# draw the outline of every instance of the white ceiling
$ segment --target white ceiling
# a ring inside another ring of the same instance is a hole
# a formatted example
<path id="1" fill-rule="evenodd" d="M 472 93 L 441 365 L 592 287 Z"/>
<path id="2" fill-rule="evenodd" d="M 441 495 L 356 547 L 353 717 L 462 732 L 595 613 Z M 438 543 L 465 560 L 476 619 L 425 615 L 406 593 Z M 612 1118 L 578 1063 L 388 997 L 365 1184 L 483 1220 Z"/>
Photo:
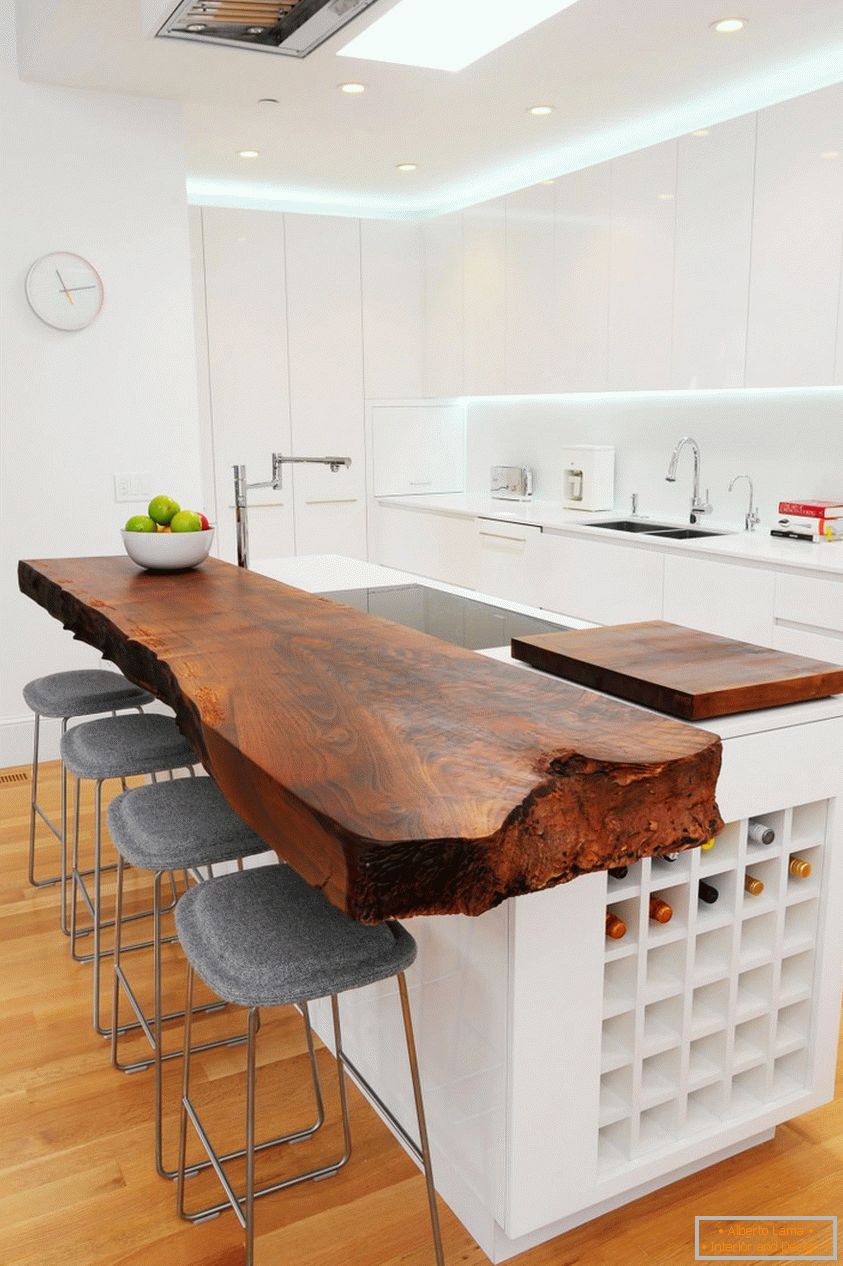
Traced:
<path id="1" fill-rule="evenodd" d="M 265 53 L 154 39 L 150 33 L 176 0 L 17 0 L 19 62 L 24 78 L 183 100 L 186 108 L 189 189 L 194 200 L 369 214 L 429 214 L 467 205 L 843 79 L 843 3 L 839 0 L 582 0 L 458 74 L 336 57 L 336 51 L 397 1 L 383 0 L 303 61 Z M 710 23 L 735 11 L 748 22 L 744 32 L 728 36 L 713 34 Z M 337 83 L 354 78 L 368 85 L 365 95 L 351 97 L 338 92 Z M 538 102 L 557 107 L 549 117 L 534 118 L 526 110 Z M 261 151 L 254 161 L 235 157 L 244 147 Z M 419 164 L 412 175 L 395 170 L 405 160 Z M 260 97 L 277 97 L 278 105 L 258 105 Z"/>

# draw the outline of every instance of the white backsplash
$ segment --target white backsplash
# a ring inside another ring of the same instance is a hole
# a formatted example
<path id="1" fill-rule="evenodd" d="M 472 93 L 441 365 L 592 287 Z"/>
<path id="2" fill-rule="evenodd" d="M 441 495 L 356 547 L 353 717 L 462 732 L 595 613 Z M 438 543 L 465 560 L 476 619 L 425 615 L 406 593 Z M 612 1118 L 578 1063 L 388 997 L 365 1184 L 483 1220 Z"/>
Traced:
<path id="1" fill-rule="evenodd" d="M 761 530 L 768 530 L 781 498 L 815 497 L 843 499 L 843 388 L 784 391 L 607 394 L 554 397 L 479 399 L 467 403 L 467 486 L 469 492 L 485 492 L 489 486 L 489 468 L 495 464 L 523 464 L 533 467 L 535 499 L 561 499 L 561 451 L 566 444 L 611 444 L 616 447 L 615 484 L 616 510 L 628 513 L 632 492 L 639 493 L 639 514 L 683 518 L 688 514 L 692 480 L 691 452 L 682 453 L 676 484 L 664 481 L 672 448 L 679 437 L 689 434 L 699 440 L 702 456 L 701 486 L 710 489 L 714 522 L 742 525 L 747 503 L 747 487 L 744 481 L 730 494 L 727 486 L 734 475 L 747 472 L 753 479 L 762 519 Z"/>

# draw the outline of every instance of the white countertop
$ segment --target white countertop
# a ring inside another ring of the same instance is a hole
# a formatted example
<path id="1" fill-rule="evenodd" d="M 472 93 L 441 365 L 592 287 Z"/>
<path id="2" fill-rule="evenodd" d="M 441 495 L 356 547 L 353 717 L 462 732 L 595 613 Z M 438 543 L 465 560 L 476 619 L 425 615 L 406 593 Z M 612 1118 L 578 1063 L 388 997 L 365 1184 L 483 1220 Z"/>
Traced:
<path id="1" fill-rule="evenodd" d="M 763 526 L 750 533 L 718 521 L 701 521 L 697 526 L 704 530 L 711 529 L 728 533 L 687 542 L 603 529 L 596 531 L 587 525 L 599 522 L 631 518 L 629 514 L 621 510 L 600 513 L 566 510 L 559 502 L 532 500 L 527 502 L 503 501 L 479 494 L 445 494 L 379 498 L 380 503 L 398 505 L 412 509 L 472 518 L 479 517 L 538 526 L 549 531 L 559 531 L 624 544 L 633 548 L 655 549 L 695 556 L 713 556 L 750 564 L 843 576 L 843 541 L 810 543 L 771 537 Z M 649 514 L 638 518 L 687 528 L 688 522 Z"/>

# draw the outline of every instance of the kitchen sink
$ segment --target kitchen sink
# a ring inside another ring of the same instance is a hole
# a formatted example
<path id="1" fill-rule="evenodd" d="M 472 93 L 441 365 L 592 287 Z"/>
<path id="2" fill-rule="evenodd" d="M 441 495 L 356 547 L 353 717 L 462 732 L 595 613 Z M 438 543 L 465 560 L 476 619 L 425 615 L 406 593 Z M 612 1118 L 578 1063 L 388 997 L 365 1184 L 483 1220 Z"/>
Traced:
<path id="1" fill-rule="evenodd" d="M 719 531 L 703 529 L 692 527 L 681 527 L 674 524 L 667 524 L 636 520 L 622 520 L 606 522 L 595 522 L 583 525 L 589 527 L 607 529 L 638 534 L 647 534 L 666 539 L 683 540 L 692 540 L 727 534 Z"/>
<path id="2" fill-rule="evenodd" d="M 584 526 L 636 533 L 648 533 L 663 532 L 673 529 L 676 525 L 645 522 L 638 520 L 625 520 L 623 521 L 601 522 L 588 523 Z"/>
<path id="3" fill-rule="evenodd" d="M 683 528 L 671 530 L 661 530 L 652 533 L 663 538 L 679 540 L 690 540 L 711 537 L 720 535 L 724 535 L 724 533 L 714 531 L 691 528 Z"/>

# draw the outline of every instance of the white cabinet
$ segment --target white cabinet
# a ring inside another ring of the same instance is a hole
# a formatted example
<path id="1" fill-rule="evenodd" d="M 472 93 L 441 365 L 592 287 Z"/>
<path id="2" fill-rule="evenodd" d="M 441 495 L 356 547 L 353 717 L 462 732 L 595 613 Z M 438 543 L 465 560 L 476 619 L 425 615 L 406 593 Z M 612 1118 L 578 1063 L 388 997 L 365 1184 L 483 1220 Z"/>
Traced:
<path id="1" fill-rule="evenodd" d="M 283 216 L 268 212 L 205 208 L 202 212 L 204 247 L 204 295 L 207 324 L 209 416 L 205 423 L 211 427 L 218 542 L 222 558 L 235 559 L 235 547 L 232 465 L 245 463 L 250 480 L 264 480 L 271 476 L 271 455 L 274 450 L 291 451 Z M 252 559 L 286 555 L 295 553 L 292 481 L 288 480 L 282 493 L 267 491 L 250 494 L 250 546 Z"/>
<path id="2" fill-rule="evenodd" d="M 370 561 L 469 588 L 476 588 L 475 537 L 473 520 L 464 516 L 418 511 L 382 500 L 373 507 Z"/>
<path id="3" fill-rule="evenodd" d="M 465 429 L 464 412 L 461 406 L 376 406 L 371 409 L 372 487 L 374 497 L 457 492 L 463 491 L 465 471 Z"/>
<path id="4" fill-rule="evenodd" d="M 505 393 L 506 303 L 506 199 L 497 199 L 468 208 L 463 212 L 464 390 L 467 395 L 492 395 Z"/>
<path id="5" fill-rule="evenodd" d="M 843 664 L 843 576 L 805 576 L 784 572 L 776 577 L 774 616 L 774 644 L 775 648 Z M 828 549 L 838 548 L 829 544 Z"/>
<path id="6" fill-rule="evenodd" d="M 607 385 L 611 164 L 605 163 L 559 178 L 555 185 L 555 303 L 557 311 L 554 334 L 558 342 L 554 354 L 556 391 L 604 391 Z"/>
<path id="7" fill-rule="evenodd" d="M 560 338 L 559 310 L 555 300 L 554 279 L 555 191 L 552 185 L 539 184 L 510 195 L 506 198 L 506 392 L 512 394 L 555 391 L 560 387 L 557 356 Z"/>
<path id="8" fill-rule="evenodd" d="M 746 379 L 747 387 L 822 385 L 834 382 L 837 323 L 840 294 L 843 182 L 843 84 L 803 96 L 759 112 L 755 188 Z"/>
<path id="9" fill-rule="evenodd" d="M 665 558 L 663 617 L 666 621 L 711 633 L 764 646 L 771 646 L 773 633 L 772 620 L 775 580 L 774 571 L 704 558 L 667 554 Z"/>
<path id="10" fill-rule="evenodd" d="M 295 469 L 296 552 L 302 554 L 336 551 L 357 558 L 366 558 L 365 471 L 363 399 L 363 355 L 361 327 L 360 228 L 356 220 L 335 217 L 290 215 L 285 216 L 292 450 L 295 456 L 350 455 L 353 466 L 335 473 L 323 466 L 300 466 Z"/>
<path id="11" fill-rule="evenodd" d="M 545 530 L 541 538 L 539 571 L 542 597 L 541 606 L 588 621 L 604 624 L 662 618 L 664 556 L 655 550 L 641 549 L 588 539 L 580 535 L 565 536 Z"/>
<path id="12" fill-rule="evenodd" d="M 621 157 L 612 163 L 611 260 L 609 295 L 609 387 L 616 390 L 656 389 L 670 386 L 670 372 L 677 142 L 673 141 Z"/>
<path id="13" fill-rule="evenodd" d="M 542 530 L 540 526 L 499 521 L 482 517 L 475 520 L 476 544 L 476 570 L 473 585 L 482 593 L 532 606 L 540 606 L 543 590 L 540 545 Z"/>
<path id="14" fill-rule="evenodd" d="M 424 261 L 423 376 L 423 394 L 427 397 L 445 397 L 463 394 L 463 260 L 462 215 L 457 213 L 436 218 L 422 223 L 422 237 Z"/>
<path id="15" fill-rule="evenodd" d="M 745 364 L 753 197 L 753 169 L 755 145 L 756 116 L 747 115 L 705 130 L 705 134 L 681 137 L 678 143 L 673 314 L 672 383 L 675 388 L 726 388 L 743 386 Z"/>
<path id="16" fill-rule="evenodd" d="M 419 397 L 423 395 L 422 374 L 423 270 L 421 224 L 405 221 L 362 220 L 360 226 L 361 238 L 362 313 L 365 374 L 365 393 L 368 398 Z"/>

